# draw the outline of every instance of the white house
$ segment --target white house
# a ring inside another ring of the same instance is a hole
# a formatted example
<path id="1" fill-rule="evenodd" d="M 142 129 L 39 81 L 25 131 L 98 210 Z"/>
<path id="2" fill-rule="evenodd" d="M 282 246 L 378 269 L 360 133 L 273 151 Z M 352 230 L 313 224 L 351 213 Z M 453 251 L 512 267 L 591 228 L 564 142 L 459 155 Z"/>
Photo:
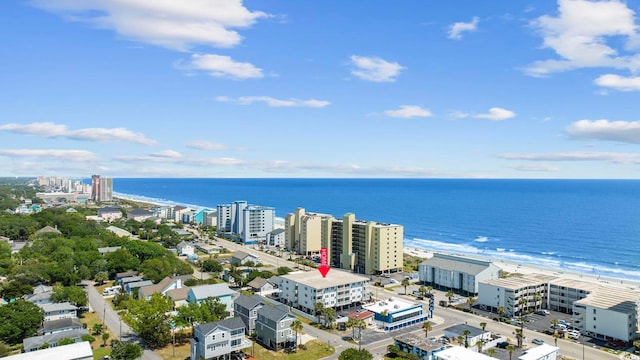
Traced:
<path id="1" fill-rule="evenodd" d="M 182 256 L 191 256 L 195 254 L 195 249 L 193 244 L 185 241 L 181 241 L 176 247 L 179 255 Z"/>
<path id="2" fill-rule="evenodd" d="M 37 305 L 43 309 L 44 315 L 44 321 L 49 321 L 67 318 L 73 317 L 77 317 L 77 307 L 67 302 L 59 303 L 41 304 Z"/>
<path id="3" fill-rule="evenodd" d="M 190 342 L 191 356 L 191 360 L 208 359 L 225 359 L 232 358 L 232 354 L 250 346 L 251 342 L 245 338 L 245 325 L 240 318 L 232 318 L 228 319 L 199 325 L 194 328 L 194 335 Z"/>
<path id="4" fill-rule="evenodd" d="M 5 360 L 53 360 L 51 359 L 60 360 L 93 360 L 93 351 L 89 342 L 85 341 L 72 344 L 54 347 L 50 347 L 46 349 L 31 351 L 9 356 L 2 358 Z"/>
<path id="5" fill-rule="evenodd" d="M 456 339 L 460 336 L 464 337 L 466 342 L 470 347 L 474 347 L 477 342 L 480 341 L 487 342 L 491 340 L 491 332 L 483 330 L 479 328 L 465 324 L 458 324 L 444 329 L 444 336 L 451 338 Z"/>
<path id="6" fill-rule="evenodd" d="M 262 263 L 262 260 L 258 257 L 254 255 L 242 251 L 238 251 L 234 253 L 233 253 L 230 260 L 231 264 L 235 264 L 239 265 L 243 264 L 248 261 L 250 261 L 254 263 L 254 264 L 258 263 Z"/>
<path id="7" fill-rule="evenodd" d="M 103 207 L 105 208 L 98 209 L 97 212 L 98 217 L 105 221 L 111 222 L 118 219 L 122 218 L 123 216 L 122 212 L 120 208 L 110 207 Z"/>
<path id="8" fill-rule="evenodd" d="M 559 350 L 559 348 L 547 344 L 543 344 L 536 347 L 529 349 L 520 356 L 517 360 L 556 360 Z"/>

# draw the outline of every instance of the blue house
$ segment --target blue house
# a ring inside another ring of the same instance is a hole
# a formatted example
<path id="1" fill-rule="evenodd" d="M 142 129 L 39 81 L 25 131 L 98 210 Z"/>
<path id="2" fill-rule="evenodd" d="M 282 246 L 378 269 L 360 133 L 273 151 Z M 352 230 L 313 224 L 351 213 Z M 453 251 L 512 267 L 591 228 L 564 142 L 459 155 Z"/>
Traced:
<path id="1" fill-rule="evenodd" d="M 218 298 L 220 302 L 226 305 L 227 311 L 233 317 L 233 301 L 238 295 L 236 291 L 230 289 L 227 284 L 223 283 L 217 284 L 203 285 L 190 288 L 189 292 L 188 292 L 186 301 L 190 303 L 198 303 L 210 297 L 214 298 Z"/>

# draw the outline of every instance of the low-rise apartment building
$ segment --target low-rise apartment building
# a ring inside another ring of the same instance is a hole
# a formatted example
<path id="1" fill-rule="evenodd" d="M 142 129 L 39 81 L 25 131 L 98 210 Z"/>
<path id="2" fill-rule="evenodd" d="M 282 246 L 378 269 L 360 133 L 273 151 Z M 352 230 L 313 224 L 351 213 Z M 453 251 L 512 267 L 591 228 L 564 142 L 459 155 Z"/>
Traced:
<path id="1" fill-rule="evenodd" d="M 503 308 L 506 316 L 518 316 L 530 311 L 540 309 L 547 297 L 549 284 L 549 281 L 557 277 L 539 274 L 525 274 L 521 276 L 515 276 L 490 280 L 479 282 L 478 287 L 478 294 L 477 301 L 480 307 L 496 312 L 499 308 Z"/>
<path id="2" fill-rule="evenodd" d="M 291 306 L 309 313 L 313 313 L 315 304 L 319 302 L 325 307 L 342 308 L 346 308 L 354 305 L 358 305 L 365 301 L 369 300 L 368 288 L 369 278 L 359 275 L 335 269 L 331 269 L 324 279 L 318 271 L 303 272 L 284 275 L 278 278 L 279 282 L 280 296 L 281 301 Z"/>
<path id="3" fill-rule="evenodd" d="M 429 285 L 436 289 L 451 289 L 467 296 L 474 296 L 478 294 L 478 282 L 496 279 L 500 278 L 502 271 L 500 268 L 491 262 L 478 260 L 459 256 L 434 253 L 434 256 L 424 261 L 418 266 L 419 280 L 426 285 Z"/>

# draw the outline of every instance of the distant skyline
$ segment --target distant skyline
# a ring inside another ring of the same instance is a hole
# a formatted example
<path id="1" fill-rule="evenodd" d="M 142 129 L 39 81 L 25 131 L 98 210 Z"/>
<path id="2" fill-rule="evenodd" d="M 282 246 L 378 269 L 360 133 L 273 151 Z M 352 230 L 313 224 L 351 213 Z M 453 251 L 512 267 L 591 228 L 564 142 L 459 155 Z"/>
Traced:
<path id="1" fill-rule="evenodd" d="M 62 176 L 87 178 L 96 173 L 109 177 L 400 178 L 640 178 L 640 74 L 640 0 L 618 1 L 563 0 L 478 2 L 469 0 L 336 2 L 328 1 L 153 0 L 28 0 L 0 2 L 2 56 L 0 104 L 0 176 Z"/>

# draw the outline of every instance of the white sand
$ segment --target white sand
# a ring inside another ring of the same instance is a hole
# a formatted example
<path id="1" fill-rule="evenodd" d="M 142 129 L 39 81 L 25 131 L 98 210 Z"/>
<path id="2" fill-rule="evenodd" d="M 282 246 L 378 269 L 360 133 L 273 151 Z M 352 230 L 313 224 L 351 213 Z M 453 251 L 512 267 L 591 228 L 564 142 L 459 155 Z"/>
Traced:
<path id="1" fill-rule="evenodd" d="M 522 263 L 517 263 L 500 259 L 485 258 L 478 256 L 474 256 L 463 254 L 456 254 L 440 252 L 439 253 L 486 261 L 490 261 L 505 271 L 511 273 L 532 274 L 532 273 L 549 275 L 564 278 L 577 280 L 611 286 L 619 287 L 631 290 L 640 290 L 640 281 L 636 281 L 627 279 L 601 276 L 581 273 L 574 271 L 567 271 L 566 269 L 554 268 L 534 264 Z M 415 247 L 405 247 L 403 252 L 409 255 L 427 259 L 432 257 L 434 252 Z"/>

